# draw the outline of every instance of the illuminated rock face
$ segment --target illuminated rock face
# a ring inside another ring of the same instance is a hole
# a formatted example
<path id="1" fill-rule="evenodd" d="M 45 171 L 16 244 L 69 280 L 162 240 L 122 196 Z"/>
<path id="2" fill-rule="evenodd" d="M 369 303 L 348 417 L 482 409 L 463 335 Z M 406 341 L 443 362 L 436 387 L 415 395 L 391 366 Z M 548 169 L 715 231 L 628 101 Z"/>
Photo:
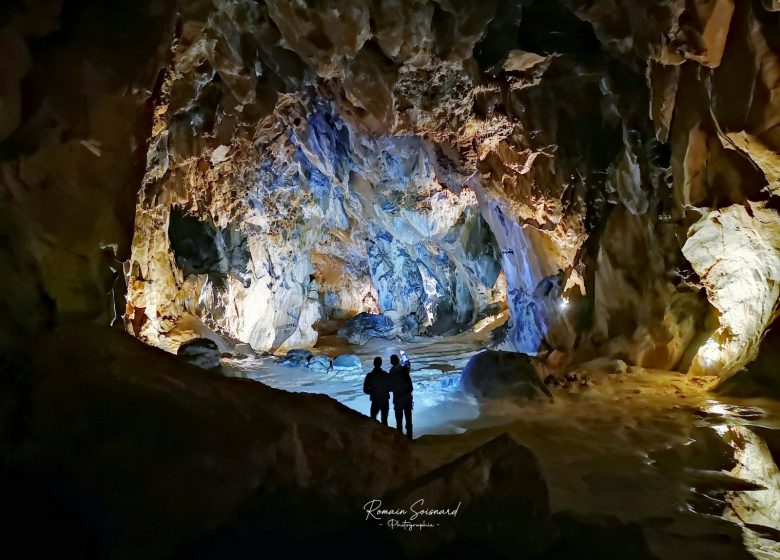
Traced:
<path id="1" fill-rule="evenodd" d="M 713 254 L 716 270 L 706 271 L 698 248 L 710 228 L 696 222 L 736 206 L 767 203 L 762 210 L 739 217 L 741 240 L 763 238 L 775 215 L 779 170 L 776 12 L 773 2 L 669 1 L 650 8 L 638 0 L 487 2 L 454 3 L 437 0 L 359 3 L 331 0 L 304 8 L 273 1 L 228 0 L 217 2 L 162 3 L 148 14 L 143 4 L 127 8 L 124 18 L 150 22 L 145 37 L 102 35 L 80 26 L 81 39 L 48 58 L 27 45 L 57 28 L 60 7 L 43 3 L 35 16 L 23 8 L 0 29 L 0 40 L 9 61 L 0 79 L 0 135 L 3 139 L 2 193 L 8 203 L 6 309 L 9 332 L 34 332 L 65 318 L 88 318 L 105 324 L 124 315 L 129 332 L 172 351 L 189 338 L 211 337 L 223 350 L 228 336 L 262 349 L 313 344 L 319 325 L 363 312 L 384 312 L 396 322 L 416 317 L 425 333 L 437 334 L 460 329 L 503 294 L 512 314 L 508 340 L 517 351 L 564 354 L 559 365 L 605 355 L 643 366 L 699 371 L 715 350 L 726 374 L 748 361 L 777 297 L 770 269 L 756 265 L 752 291 L 761 302 L 749 323 L 733 318 L 746 310 L 729 292 L 725 259 Z M 196 234 L 207 246 L 188 247 L 177 235 L 186 215 L 201 223 Z M 539 289 L 561 269 L 561 294 Z M 111 14 L 97 10 L 95 29 L 110 29 Z M 58 69 L 72 67 L 85 60 L 83 73 L 66 77 Z M 18 99 L 29 85 L 34 102 L 27 108 Z M 772 242 L 760 253 L 772 261 Z"/>
<path id="2" fill-rule="evenodd" d="M 316 3 L 242 0 L 70 2 L 27 0 L 0 6 L 0 200 L 0 352 L 3 358 L 2 453 L 6 464 L 46 495 L 84 493 L 75 519 L 95 511 L 115 556 L 176 556 L 244 511 L 259 511 L 279 534 L 298 531 L 296 520 L 311 520 L 311 535 L 322 535 L 321 520 L 354 516 L 367 496 L 380 496 L 423 474 L 406 441 L 322 395 L 299 395 L 197 370 L 104 326 L 127 317 L 129 331 L 172 350 L 184 340 L 210 337 L 225 351 L 216 329 L 265 347 L 310 343 L 317 317 L 343 318 L 364 310 L 416 313 L 443 330 L 442 317 L 460 324 L 500 292 L 499 268 L 505 272 L 512 325 L 509 339 L 518 350 L 552 349 L 558 364 L 610 355 L 613 362 L 697 371 L 707 359 L 723 360 L 725 374 L 748 360 L 776 299 L 777 155 L 780 151 L 776 1 L 682 0 L 375 1 L 325 0 Z M 547 494 L 526 454 L 505 439 L 412 486 L 455 501 L 465 494 L 525 515 L 504 502 Z M 733 431 L 740 462 L 733 473 L 767 487 L 730 504 L 735 518 L 777 532 L 778 472 L 767 468 L 769 452 L 740 425 Z M 40 511 L 62 521 L 59 510 L 19 501 L 40 534 Z M 334 507 L 315 518 L 300 513 L 305 499 Z M 478 527 L 494 513 L 480 509 L 456 521 Z M 502 516 L 507 536 L 531 524 Z M 332 368 L 353 370 L 359 357 L 339 357 Z M 563 292 L 545 288 L 561 268 Z M 409 298 L 412 276 L 424 292 Z M 464 487 L 437 484 L 453 475 Z M 532 472 L 528 490 L 516 480 Z"/>
<path id="3" fill-rule="evenodd" d="M 432 147 L 416 136 L 374 138 L 353 130 L 336 116 L 332 106 L 317 101 L 307 104 L 291 100 L 257 128 L 254 143 L 234 141 L 183 163 L 181 173 L 147 186 L 138 209 L 128 298 L 133 333 L 170 350 L 191 334 L 180 330 L 183 317 L 190 317 L 218 332 L 263 350 L 314 345 L 317 339 L 315 324 L 322 319 L 344 319 L 361 312 L 380 311 L 400 325 L 411 317 L 420 329 L 446 330 L 470 323 L 483 308 L 503 298 L 497 247 L 478 210 L 475 194 L 465 187 L 456 195 L 437 181 Z M 148 160 L 159 165 L 172 150 L 159 140 Z M 261 147 L 259 137 L 271 125 L 275 131 Z M 158 167 L 150 167 L 147 178 L 165 175 Z"/>
<path id="4" fill-rule="evenodd" d="M 720 325 L 696 354 L 692 367 L 695 371 L 707 373 L 720 372 L 731 373 L 756 356 L 764 329 L 772 320 L 780 289 L 780 215 L 761 204 L 749 203 L 748 207 L 737 205 L 708 213 L 691 228 L 691 234 L 682 251 L 701 278 L 711 302 L 719 311 L 718 321 Z"/>
<path id="5" fill-rule="evenodd" d="M 770 93 L 777 56 L 767 44 L 768 12 L 727 1 L 686 5 L 678 0 L 658 7 L 641 26 L 632 16 L 645 8 L 630 0 L 617 13 L 604 2 L 533 2 L 521 7 L 492 3 L 456 7 L 434 1 L 390 7 L 334 2 L 300 11 L 275 2 L 259 4 L 238 0 L 213 7 L 185 9 L 183 26 L 158 106 L 145 186 L 139 202 L 130 278 L 128 315 L 131 333 L 172 350 L 180 341 L 209 329 L 264 349 L 313 345 L 319 323 L 380 312 L 396 325 L 418 322 L 422 333 L 449 333 L 470 323 L 484 306 L 504 296 L 511 312 L 510 345 L 521 352 L 562 351 L 565 363 L 607 354 L 645 367 L 699 371 L 712 347 L 711 333 L 741 332 L 716 365 L 727 374 L 749 359 L 777 298 L 770 272 L 760 272 L 754 287 L 762 302 L 750 325 L 735 326 L 738 302 L 725 292 L 727 272 L 708 280 L 696 248 L 703 234 L 688 206 L 711 210 L 766 198 L 778 181 L 772 98 L 731 85 L 750 77 Z M 172 206 L 204 223 L 224 242 L 218 272 L 187 270 L 167 234 Z M 740 226 L 747 237 L 764 235 L 766 220 L 745 214 Z M 711 73 L 708 83 L 695 78 L 700 67 Z M 771 258 L 777 248 L 769 243 L 761 255 Z M 553 278 L 560 284 L 556 291 L 544 288 Z M 729 241 L 715 251 L 731 252 Z M 711 111 L 700 99 L 711 97 Z"/>

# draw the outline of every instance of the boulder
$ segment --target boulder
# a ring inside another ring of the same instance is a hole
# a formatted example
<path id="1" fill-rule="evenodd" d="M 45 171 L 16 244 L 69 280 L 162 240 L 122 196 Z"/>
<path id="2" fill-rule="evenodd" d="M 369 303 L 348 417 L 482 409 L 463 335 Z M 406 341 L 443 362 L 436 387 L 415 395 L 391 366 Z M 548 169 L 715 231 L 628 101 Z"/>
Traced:
<path id="1" fill-rule="evenodd" d="M 249 344 L 245 343 L 237 343 L 234 349 L 234 353 L 241 356 L 251 356 L 255 354 L 254 350 Z"/>
<path id="2" fill-rule="evenodd" d="M 215 369 L 220 367 L 220 352 L 216 343 L 210 339 L 204 338 L 195 338 L 180 345 L 177 352 L 177 356 L 192 364 L 205 369 Z"/>
<path id="3" fill-rule="evenodd" d="M 310 369 L 322 371 L 326 371 L 330 370 L 332 366 L 332 362 L 331 358 L 325 355 L 318 355 L 312 357 L 306 366 Z"/>
<path id="4" fill-rule="evenodd" d="M 342 355 L 335 358 L 332 363 L 332 368 L 335 370 L 362 370 L 362 364 L 360 358 L 356 355 L 349 354 L 345 355 Z"/>
<path id="5" fill-rule="evenodd" d="M 579 364 L 576 368 L 577 370 L 591 374 L 614 375 L 623 375 L 628 373 L 629 368 L 625 361 L 606 357 L 601 357 Z"/>
<path id="6" fill-rule="evenodd" d="M 352 344 L 363 344 L 372 338 L 392 336 L 395 332 L 395 324 L 390 318 L 382 314 L 374 314 L 363 312 L 353 317 L 344 323 L 338 331 L 337 334 Z"/>
<path id="7" fill-rule="evenodd" d="M 278 362 L 282 365 L 293 367 L 306 366 L 313 356 L 311 351 L 304 349 L 292 349 L 288 351 L 288 354 Z"/>
<path id="8" fill-rule="evenodd" d="M 385 496 L 381 508 L 409 512 L 398 516 L 376 516 L 386 524 L 391 517 L 400 522 L 432 524 L 420 530 L 390 531 L 388 536 L 395 539 L 407 557 L 468 558 L 537 558 L 553 544 L 557 535 L 553 517 L 550 510 L 547 486 L 535 456 L 505 433 L 466 454 L 425 474 Z"/>
<path id="9" fill-rule="evenodd" d="M 552 399 L 551 394 L 539 378 L 529 356 L 521 353 L 504 351 L 486 350 L 472 357 L 467 364 L 461 375 L 461 383 L 464 390 L 467 394 L 480 398 L 519 397 L 525 399 L 532 399 L 545 395 Z"/>

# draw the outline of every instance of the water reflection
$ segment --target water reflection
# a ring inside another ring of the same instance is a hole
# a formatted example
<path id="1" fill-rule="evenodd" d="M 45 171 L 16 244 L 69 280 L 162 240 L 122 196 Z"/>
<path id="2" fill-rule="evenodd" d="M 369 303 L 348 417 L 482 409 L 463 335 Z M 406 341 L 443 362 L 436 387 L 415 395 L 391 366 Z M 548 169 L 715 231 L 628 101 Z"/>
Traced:
<path id="1" fill-rule="evenodd" d="M 480 346 L 469 340 L 442 340 L 404 346 L 414 362 L 421 427 L 428 433 L 461 435 L 420 440 L 417 445 L 422 461 L 429 457 L 433 466 L 452 459 L 504 431 L 534 452 L 545 474 L 553 509 L 612 516 L 641 526 L 654 553 L 660 558 L 780 558 L 780 476 L 765 434 L 780 434 L 780 402 L 725 398 L 710 392 L 717 379 L 633 368 L 619 375 L 591 372 L 589 385 L 572 384 L 554 389 L 556 401 L 520 405 L 510 400 L 479 407 L 461 394 L 457 381 L 460 369 Z M 278 368 L 267 362 L 257 369 L 247 361 L 241 374 L 287 390 L 323 392 L 362 412 L 368 409 L 360 388 L 362 373 L 351 375 L 320 374 L 303 369 Z M 378 342 L 359 348 L 327 348 L 329 354 L 357 352 L 365 364 L 377 353 L 398 352 L 397 345 Z"/>

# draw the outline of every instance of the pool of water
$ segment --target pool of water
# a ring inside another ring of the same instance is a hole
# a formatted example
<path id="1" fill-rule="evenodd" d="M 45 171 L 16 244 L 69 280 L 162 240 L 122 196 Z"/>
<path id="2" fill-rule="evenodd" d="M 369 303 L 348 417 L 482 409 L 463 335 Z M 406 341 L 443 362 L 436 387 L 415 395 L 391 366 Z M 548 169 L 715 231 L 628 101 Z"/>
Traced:
<path id="1" fill-rule="evenodd" d="M 365 414 L 369 412 L 370 402 L 362 390 L 365 375 L 372 367 L 374 356 L 381 356 L 384 362 L 383 367 L 389 369 L 389 356 L 404 350 L 409 356 L 413 365 L 411 373 L 414 385 L 414 422 L 416 435 L 462 433 L 479 417 L 479 407 L 476 402 L 462 393 L 459 380 L 461 370 L 473 355 L 484 348 L 483 342 L 470 335 L 440 339 L 419 339 L 415 342 L 403 344 L 375 339 L 362 346 L 352 347 L 336 337 L 323 337 L 314 352 L 334 357 L 344 354 L 354 354 L 360 356 L 364 371 L 332 373 L 313 370 L 303 367 L 290 367 L 279 365 L 274 357 L 260 357 L 223 361 L 223 368 L 228 374 L 257 380 L 276 388 L 297 392 L 309 392 L 327 394 L 347 406 Z"/>

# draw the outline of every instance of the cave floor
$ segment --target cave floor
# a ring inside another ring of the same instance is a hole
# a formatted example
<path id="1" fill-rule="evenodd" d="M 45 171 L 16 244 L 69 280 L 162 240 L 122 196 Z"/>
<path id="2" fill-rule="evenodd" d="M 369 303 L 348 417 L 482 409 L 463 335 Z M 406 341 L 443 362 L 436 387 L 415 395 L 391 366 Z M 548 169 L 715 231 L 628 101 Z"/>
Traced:
<path id="1" fill-rule="evenodd" d="M 683 550 L 688 558 L 780 558 L 780 474 L 776 467 L 780 429 L 780 403 L 770 400 L 725 398 L 711 392 L 715 378 L 685 376 L 672 372 L 636 370 L 620 375 L 593 375 L 591 385 L 554 389 L 555 401 L 524 404 L 497 402 L 481 406 L 461 393 L 457 378 L 469 358 L 484 347 L 481 338 L 470 333 L 453 337 L 421 340 L 405 345 L 376 339 L 361 347 L 349 347 L 335 337 L 324 337 L 316 350 L 332 356 L 355 352 L 367 368 L 375 354 L 386 358 L 403 347 L 412 359 L 415 388 L 415 452 L 432 467 L 453 459 L 505 431 L 536 454 L 547 480 L 553 510 L 612 516 L 641 524 L 654 552 L 661 558 L 680 558 Z M 362 391 L 363 373 L 337 374 L 280 366 L 268 358 L 252 358 L 226 361 L 229 375 L 252 378 L 282 390 L 325 393 L 349 407 L 366 414 L 370 403 Z"/>
<path id="2" fill-rule="evenodd" d="M 257 380 L 276 388 L 290 391 L 328 394 L 343 404 L 361 413 L 368 414 L 371 402 L 362 390 L 365 373 L 370 370 L 374 356 L 383 356 L 385 370 L 389 368 L 389 356 L 404 349 L 413 361 L 412 376 L 414 384 L 414 417 L 415 435 L 461 433 L 466 431 L 479 416 L 479 408 L 475 402 L 461 393 L 458 382 L 461 371 L 472 355 L 484 348 L 481 340 L 466 333 L 460 336 L 434 339 L 421 337 L 410 343 L 374 339 L 361 346 L 352 346 L 335 336 L 321 337 L 315 352 L 333 357 L 344 354 L 354 354 L 360 357 L 364 371 L 332 373 L 322 372 L 302 367 L 287 367 L 276 364 L 272 358 L 249 358 L 241 360 L 223 360 L 223 368 L 228 374 Z M 395 425 L 391 410 L 390 424 Z"/>

